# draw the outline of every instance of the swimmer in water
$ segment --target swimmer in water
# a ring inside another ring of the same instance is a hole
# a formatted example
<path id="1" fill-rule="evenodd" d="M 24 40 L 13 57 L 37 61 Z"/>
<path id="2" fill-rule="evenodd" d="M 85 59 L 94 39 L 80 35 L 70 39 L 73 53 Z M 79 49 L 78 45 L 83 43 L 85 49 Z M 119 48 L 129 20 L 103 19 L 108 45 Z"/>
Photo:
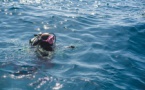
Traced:
<path id="1" fill-rule="evenodd" d="M 42 34 L 38 34 L 34 35 L 35 37 L 31 39 L 30 40 L 29 42 L 31 46 L 36 47 L 36 52 L 42 56 L 49 56 L 50 52 L 53 52 L 55 47 L 56 36 L 53 34 L 48 33 L 44 33 Z"/>

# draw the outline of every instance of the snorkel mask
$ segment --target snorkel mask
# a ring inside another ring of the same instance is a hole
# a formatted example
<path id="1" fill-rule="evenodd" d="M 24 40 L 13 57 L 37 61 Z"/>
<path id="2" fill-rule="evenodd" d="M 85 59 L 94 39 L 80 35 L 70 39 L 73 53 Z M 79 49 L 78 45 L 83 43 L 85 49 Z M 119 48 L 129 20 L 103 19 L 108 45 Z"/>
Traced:
<path id="1" fill-rule="evenodd" d="M 48 43 L 52 45 L 55 43 L 55 36 L 53 34 L 49 34 L 48 38 L 45 40 L 41 40 Z M 42 36 L 43 36 L 43 35 L 42 34 Z"/>

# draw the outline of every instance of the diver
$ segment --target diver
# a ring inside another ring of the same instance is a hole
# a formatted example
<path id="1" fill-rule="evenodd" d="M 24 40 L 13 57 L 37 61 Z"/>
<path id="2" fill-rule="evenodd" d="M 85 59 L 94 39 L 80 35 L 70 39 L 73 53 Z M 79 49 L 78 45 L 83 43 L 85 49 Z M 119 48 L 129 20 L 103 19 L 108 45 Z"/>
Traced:
<path id="1" fill-rule="evenodd" d="M 29 42 L 32 47 L 36 47 L 36 52 L 42 56 L 44 57 L 45 56 L 49 56 L 52 51 L 53 53 L 55 46 L 56 38 L 55 34 L 49 33 L 44 33 L 42 34 L 35 34 L 33 38 L 32 39 L 31 38 Z"/>

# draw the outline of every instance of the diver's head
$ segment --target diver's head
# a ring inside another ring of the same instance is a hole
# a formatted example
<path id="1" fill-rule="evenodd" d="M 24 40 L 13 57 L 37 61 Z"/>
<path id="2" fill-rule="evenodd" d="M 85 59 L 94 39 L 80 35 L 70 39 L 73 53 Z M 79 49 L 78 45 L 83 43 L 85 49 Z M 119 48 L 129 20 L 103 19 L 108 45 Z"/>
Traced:
<path id="1" fill-rule="evenodd" d="M 31 46 L 34 46 L 42 44 L 46 44 L 47 46 L 51 46 L 55 44 L 56 38 L 54 34 L 47 33 L 44 33 L 40 34 L 34 34 L 35 37 L 31 39 L 30 40 L 29 42 Z"/>

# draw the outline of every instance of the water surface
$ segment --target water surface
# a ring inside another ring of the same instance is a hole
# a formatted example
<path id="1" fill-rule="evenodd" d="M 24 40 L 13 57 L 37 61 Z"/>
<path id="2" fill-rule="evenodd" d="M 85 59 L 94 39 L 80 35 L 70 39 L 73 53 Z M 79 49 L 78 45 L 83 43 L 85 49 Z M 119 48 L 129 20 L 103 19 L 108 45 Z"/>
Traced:
<path id="1" fill-rule="evenodd" d="M 88 0 L 21 0 L 1 0 L 0 3 L 0 48 L 0 90 L 68 90 L 144 90 L 145 88 L 145 46 L 145 1 L 141 0 Z M 29 39 L 33 37 L 33 34 L 41 33 L 48 32 L 55 33 L 57 37 L 57 41 L 55 53 L 51 60 L 43 60 L 42 58 L 38 58 L 33 49 L 29 47 Z M 73 49 L 69 49 L 65 47 L 73 44 L 77 48 Z"/>

